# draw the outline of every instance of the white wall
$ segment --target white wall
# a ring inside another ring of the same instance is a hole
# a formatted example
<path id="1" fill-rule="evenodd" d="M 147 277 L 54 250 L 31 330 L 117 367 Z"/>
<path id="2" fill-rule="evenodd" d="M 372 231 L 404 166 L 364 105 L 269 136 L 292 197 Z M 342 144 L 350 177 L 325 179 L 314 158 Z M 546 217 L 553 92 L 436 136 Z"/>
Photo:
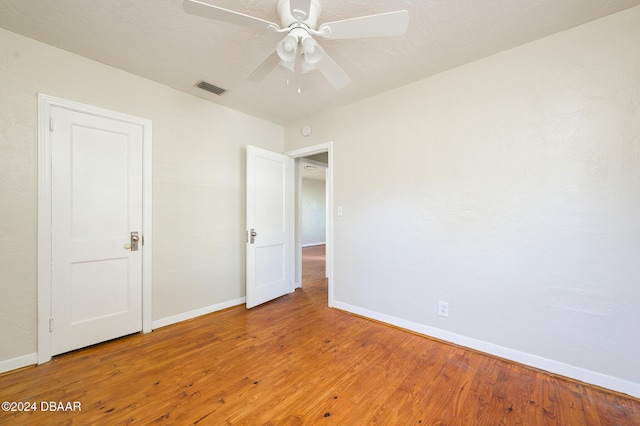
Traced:
<path id="1" fill-rule="evenodd" d="M 334 141 L 334 206 L 344 206 L 344 217 L 335 217 L 335 306 L 381 319 L 525 363 L 640 396 L 640 219 L 640 6 L 458 68 L 390 92 L 306 120 L 285 129 L 287 151 L 327 141 Z M 449 319 L 437 316 L 438 300 L 449 301 Z M 304 139 L 298 131 L 304 123 L 313 126 L 314 134 Z"/>
<path id="2" fill-rule="evenodd" d="M 302 178 L 301 203 L 301 242 L 302 246 L 316 245 L 325 243 L 326 235 L 326 186 L 325 181 Z"/>
<path id="3" fill-rule="evenodd" d="M 0 367 L 17 365 L 36 351 L 37 335 L 36 260 L 37 240 L 37 93 L 42 93 L 146 118 L 153 120 L 153 320 L 162 322 L 190 312 L 199 312 L 226 303 L 237 303 L 244 295 L 244 245 L 245 145 L 251 144 L 276 151 L 283 152 L 283 128 L 107 66 L 0 29 Z"/>

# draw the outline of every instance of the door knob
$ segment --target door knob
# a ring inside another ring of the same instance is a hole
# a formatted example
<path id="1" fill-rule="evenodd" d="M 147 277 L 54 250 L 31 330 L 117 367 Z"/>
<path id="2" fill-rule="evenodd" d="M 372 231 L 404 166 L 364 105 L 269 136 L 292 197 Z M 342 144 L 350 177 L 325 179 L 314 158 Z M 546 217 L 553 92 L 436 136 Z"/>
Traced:
<path id="1" fill-rule="evenodd" d="M 257 237 L 257 232 L 256 234 L 255 229 L 251 229 L 250 234 L 251 239 L 250 240 L 250 244 L 254 244 L 255 240 L 256 235 Z"/>
<path id="2" fill-rule="evenodd" d="M 138 249 L 138 245 L 139 239 L 138 232 L 131 232 L 131 234 L 130 241 L 131 239 L 130 246 L 130 250 L 133 251 L 137 251 Z"/>

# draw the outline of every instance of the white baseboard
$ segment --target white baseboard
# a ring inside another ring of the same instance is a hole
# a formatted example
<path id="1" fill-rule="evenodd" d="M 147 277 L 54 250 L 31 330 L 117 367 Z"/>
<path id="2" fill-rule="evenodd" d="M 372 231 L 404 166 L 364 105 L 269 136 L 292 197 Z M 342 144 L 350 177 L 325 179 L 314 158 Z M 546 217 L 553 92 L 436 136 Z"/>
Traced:
<path id="1" fill-rule="evenodd" d="M 425 335 L 492 355 L 549 372 L 632 396 L 640 399 L 640 383 L 636 383 L 549 359 L 497 345 L 421 324 L 336 301 L 333 301 L 333 307 L 339 309 Z"/>
<path id="2" fill-rule="evenodd" d="M 37 364 L 37 353 L 33 353 L 25 355 L 19 357 L 3 361 L 0 361 L 0 373 L 8 372 L 9 371 L 14 370 L 28 366 Z"/>
<path id="3" fill-rule="evenodd" d="M 308 247 L 323 245 L 327 245 L 326 244 L 325 242 L 319 242 L 315 243 L 301 244 L 301 247 L 305 248 Z"/>
<path id="4" fill-rule="evenodd" d="M 186 312 L 169 317 L 164 318 L 152 321 L 152 328 L 154 329 L 166 326 L 194 318 L 231 307 L 243 304 L 247 301 L 245 297 L 239 298 L 209 306 Z"/>

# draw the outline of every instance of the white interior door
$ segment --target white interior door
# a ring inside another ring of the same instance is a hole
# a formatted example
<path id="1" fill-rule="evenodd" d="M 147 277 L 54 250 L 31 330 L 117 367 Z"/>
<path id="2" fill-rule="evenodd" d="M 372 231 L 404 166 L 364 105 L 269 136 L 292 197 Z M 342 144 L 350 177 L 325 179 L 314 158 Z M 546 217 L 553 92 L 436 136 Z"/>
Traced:
<path id="1" fill-rule="evenodd" d="M 142 330 L 142 169 L 143 129 L 140 125 L 55 106 L 51 111 L 53 122 L 51 157 L 51 218 L 52 222 L 51 277 L 51 355 L 59 354 Z M 132 250 L 132 232 L 138 232 L 138 250 Z"/>
<path id="2" fill-rule="evenodd" d="M 276 298 L 293 291 L 293 161 L 290 157 L 251 146 L 247 146 L 247 195 L 246 210 L 247 214 L 246 287 L 246 306 L 250 308 Z"/>

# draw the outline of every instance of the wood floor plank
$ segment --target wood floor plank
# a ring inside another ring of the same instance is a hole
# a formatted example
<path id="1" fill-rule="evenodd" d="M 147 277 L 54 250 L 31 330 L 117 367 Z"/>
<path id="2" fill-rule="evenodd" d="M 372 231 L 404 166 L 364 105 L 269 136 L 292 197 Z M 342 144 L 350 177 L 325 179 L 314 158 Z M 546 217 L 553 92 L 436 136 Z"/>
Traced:
<path id="1" fill-rule="evenodd" d="M 327 307 L 327 289 L 324 266 L 324 246 L 304 248 L 303 289 L 248 311 L 242 305 L 155 330 L 147 335 L 133 335 L 55 357 L 51 362 L 0 376 L 0 401 L 81 401 L 81 412 L 0 412 L 0 424 L 22 425 L 107 424 L 187 424 L 358 425 L 362 424 L 405 425 L 575 425 L 640 425 L 640 400 L 551 375 L 544 372 L 391 327 Z"/>
<path id="2" fill-rule="evenodd" d="M 498 369 L 494 368 L 495 360 L 487 356 L 477 356 L 472 358 L 474 359 L 474 370 L 471 375 L 468 394 L 456 411 L 456 422 L 461 425 L 472 424 L 479 419 L 488 419 L 490 404 L 493 398 L 494 390 L 494 385 L 497 379 Z"/>

